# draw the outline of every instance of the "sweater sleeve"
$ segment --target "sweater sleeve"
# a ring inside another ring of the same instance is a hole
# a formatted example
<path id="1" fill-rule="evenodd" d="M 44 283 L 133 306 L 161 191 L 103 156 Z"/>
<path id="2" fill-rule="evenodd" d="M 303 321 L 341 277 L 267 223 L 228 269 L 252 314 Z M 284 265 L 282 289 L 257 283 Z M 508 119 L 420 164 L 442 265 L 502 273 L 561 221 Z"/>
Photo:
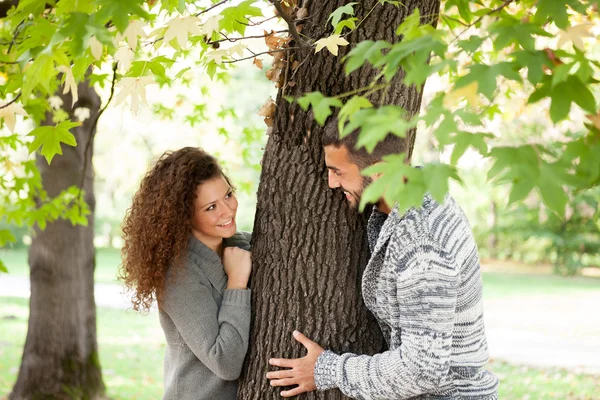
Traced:
<path id="1" fill-rule="evenodd" d="M 251 293 L 250 289 L 225 289 L 221 306 L 219 309 L 213 297 L 209 280 L 199 271 L 194 271 L 187 266 L 176 272 L 165 288 L 162 309 L 169 315 L 186 344 L 199 360 L 220 378 L 226 380 L 234 380 L 238 378 L 241 372 L 248 345 L 251 308 L 250 303 Z"/>
<path id="2" fill-rule="evenodd" d="M 317 388 L 321 390 L 337 387 L 348 396 L 361 399 L 405 399 L 428 393 L 433 395 L 440 386 L 444 385 L 449 373 L 453 328 L 456 309 L 457 290 L 459 282 L 458 272 L 454 262 L 435 246 L 425 243 L 420 243 L 407 251 L 395 264 L 396 293 L 389 293 L 385 299 L 377 298 L 378 302 L 389 302 L 392 343 L 400 343 L 397 348 L 372 356 L 361 356 L 350 354 L 338 355 L 329 351 L 322 353 L 317 361 L 314 372 Z"/>

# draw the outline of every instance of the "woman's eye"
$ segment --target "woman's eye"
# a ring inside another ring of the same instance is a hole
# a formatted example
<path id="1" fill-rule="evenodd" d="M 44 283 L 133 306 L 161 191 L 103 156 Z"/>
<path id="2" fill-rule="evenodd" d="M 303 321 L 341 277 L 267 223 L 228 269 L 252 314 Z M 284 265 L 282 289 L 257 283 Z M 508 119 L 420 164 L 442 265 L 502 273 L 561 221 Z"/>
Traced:
<path id="1" fill-rule="evenodd" d="M 233 196 L 233 192 L 229 192 L 225 197 L 227 199 L 231 198 Z"/>
<path id="2" fill-rule="evenodd" d="M 215 205 L 210 205 L 212 206 L 208 207 L 206 211 L 211 211 L 215 209 Z"/>

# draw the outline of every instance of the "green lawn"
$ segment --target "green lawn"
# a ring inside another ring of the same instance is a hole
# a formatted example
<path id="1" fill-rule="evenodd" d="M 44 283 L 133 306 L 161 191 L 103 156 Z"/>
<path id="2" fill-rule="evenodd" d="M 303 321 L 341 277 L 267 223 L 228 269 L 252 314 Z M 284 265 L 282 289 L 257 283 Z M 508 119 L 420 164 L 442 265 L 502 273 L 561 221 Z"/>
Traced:
<path id="1" fill-rule="evenodd" d="M 101 248 L 96 250 L 96 261 L 95 280 L 98 282 L 111 283 L 116 281 L 116 275 L 118 268 L 121 263 L 121 258 L 119 250 L 113 249 Z M 0 249 L 0 258 L 6 266 L 11 276 L 29 276 L 28 253 L 28 249 L 6 250 Z"/>
<path id="2" fill-rule="evenodd" d="M 128 311 L 98 308 L 98 338 L 103 374 L 109 397 L 116 399 L 130 400 L 157 399 L 162 395 L 162 366 L 164 350 L 164 341 L 156 313 L 141 315 Z M 600 391 L 600 376 L 581 374 L 555 368 L 543 369 L 511 365 L 504 362 L 492 360 L 487 367 L 501 379 L 500 399 L 594 399 Z M 28 309 L 27 299 L 1 298 L 0 317 L 0 361 L 0 398 L 8 394 L 16 378 L 26 332 Z"/>
<path id="3" fill-rule="evenodd" d="M 157 399 L 162 395 L 162 370 L 164 350 L 164 340 L 156 312 L 143 316 L 130 311 L 98 308 L 98 337 L 101 364 L 109 396 L 114 399 Z M 554 368 L 540 369 L 508 364 L 500 361 L 492 360 L 488 366 L 501 380 L 500 399 L 597 399 L 600 392 L 600 376 L 581 374 Z M 492 272 L 483 272 L 485 298 L 508 298 L 515 296 L 571 295 L 577 293 L 600 293 L 600 279 L 587 277 L 565 278 L 551 275 Z M 16 378 L 26 332 L 28 311 L 27 299 L 0 298 L 0 399 L 9 392 Z M 120 262 L 119 251 L 100 249 L 97 254 L 96 280 L 102 282 L 114 282 L 116 271 Z M 28 276 L 27 250 L 13 251 L 0 251 L 0 257 L 8 266 L 10 274 L 16 276 Z"/>

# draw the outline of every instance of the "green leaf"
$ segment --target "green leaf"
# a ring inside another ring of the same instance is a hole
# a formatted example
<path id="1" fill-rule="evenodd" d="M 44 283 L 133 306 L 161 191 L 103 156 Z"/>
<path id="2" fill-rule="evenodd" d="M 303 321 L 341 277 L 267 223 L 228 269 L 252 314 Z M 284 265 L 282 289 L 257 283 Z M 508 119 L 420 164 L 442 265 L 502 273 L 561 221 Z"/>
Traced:
<path id="1" fill-rule="evenodd" d="M 390 133 L 400 137 L 405 137 L 408 130 L 416 126 L 416 119 L 407 119 L 407 114 L 405 110 L 398 106 L 389 105 L 378 108 L 366 108 L 358 111 L 350 118 L 350 122 L 346 125 L 342 133 L 342 137 L 357 129 L 361 129 L 356 146 L 358 148 L 364 147 L 370 154 L 378 144 Z"/>
<path id="2" fill-rule="evenodd" d="M 386 41 L 380 40 L 375 42 L 367 40 L 361 42 L 354 48 L 350 51 L 348 55 L 343 58 L 342 62 L 345 62 L 345 73 L 348 75 L 362 66 L 367 60 L 374 65 L 383 57 L 382 50 L 390 48 L 392 45 Z"/>
<path id="3" fill-rule="evenodd" d="M 244 36 L 247 25 L 250 17 L 263 16 L 262 10 L 254 5 L 257 1 L 253 0 L 247 0 L 236 5 L 223 9 L 220 14 L 224 17 L 219 22 L 220 28 L 230 33 L 236 32 L 243 36 Z"/>
<path id="4" fill-rule="evenodd" d="M 479 49 L 486 38 L 477 35 L 473 35 L 469 37 L 469 39 L 457 41 L 457 45 L 460 47 L 464 50 L 469 51 L 467 52 L 473 53 Z"/>
<path id="5" fill-rule="evenodd" d="M 0 261 L 0 272 L 7 273 L 8 273 L 8 270 L 6 266 L 2 261 L 1 259 Z"/>
<path id="6" fill-rule="evenodd" d="M 457 132 L 455 139 L 455 145 L 451 157 L 451 164 L 456 165 L 458 161 L 467 149 L 470 145 L 471 146 L 478 150 L 482 156 L 487 155 L 488 148 L 486 140 L 494 137 L 490 134 L 480 133 L 470 133 L 460 131 L 462 132 Z"/>
<path id="7" fill-rule="evenodd" d="M 328 19 L 331 23 L 333 27 L 337 31 L 338 25 L 343 16 L 346 15 L 354 16 L 354 5 L 359 4 L 356 2 L 350 2 L 338 8 L 331 13 Z"/>
<path id="8" fill-rule="evenodd" d="M 502 62 L 494 65 L 474 64 L 469 67 L 470 73 L 458 79 L 455 85 L 456 89 L 466 86 L 474 81 L 478 81 L 478 91 L 486 96 L 489 100 L 493 100 L 494 94 L 497 87 L 497 77 L 501 75 L 513 80 L 520 82 L 521 78 L 518 72 L 519 66 L 514 62 Z"/>
<path id="9" fill-rule="evenodd" d="M 341 21 L 337 24 L 334 30 L 334 34 L 340 34 L 342 33 L 344 28 L 348 28 L 351 31 L 355 29 L 356 27 L 356 21 L 358 21 L 358 18 L 350 18 Z"/>
<path id="10" fill-rule="evenodd" d="M 548 167 L 544 169 L 539 181 L 539 191 L 542 197 L 543 202 L 552 210 L 562 217 L 564 214 L 566 205 L 569 199 L 567 194 L 557 180 L 555 175 L 551 169 Z"/>
<path id="11" fill-rule="evenodd" d="M 338 98 L 325 97 L 321 92 L 311 92 L 297 99 L 298 104 L 306 111 L 311 105 L 313 112 L 316 121 L 322 126 L 326 120 L 332 113 L 331 107 L 342 107 L 342 103 Z"/>
<path id="12" fill-rule="evenodd" d="M 39 127 L 30 132 L 27 136 L 33 136 L 34 140 L 28 146 L 30 154 L 42 147 L 41 148 L 41 153 L 46 159 L 49 165 L 56 154 L 62 155 L 61 143 L 68 145 L 73 147 L 77 145 L 75 137 L 69 130 L 82 124 L 79 122 L 64 121 L 53 127 L 49 126 Z"/>
<path id="13" fill-rule="evenodd" d="M 95 0 L 100 7 L 98 12 L 96 15 L 96 20 L 103 25 L 110 21 L 123 34 L 129 23 L 129 17 L 136 15 L 145 20 L 153 20 L 154 18 L 143 9 L 142 6 L 145 2 L 145 0 L 129 0 L 125 1 L 121 0 Z"/>
<path id="14" fill-rule="evenodd" d="M 513 183 L 508 202 L 508 204 L 512 204 L 525 199 L 532 190 L 536 183 L 534 180 L 522 178 L 516 178 Z"/>
<path id="15" fill-rule="evenodd" d="M 338 114 L 338 129 L 340 133 L 344 133 L 344 126 L 348 119 L 352 117 L 356 112 L 362 109 L 369 108 L 373 107 L 372 103 L 366 98 L 362 96 L 355 95 L 343 105 Z M 342 137 L 346 135 L 342 135 Z"/>
<path id="16" fill-rule="evenodd" d="M 4 246 L 9 243 L 13 243 L 17 240 L 16 239 L 10 230 L 6 229 L 0 229 L 0 248 L 4 247 Z"/>
<path id="17" fill-rule="evenodd" d="M 540 24 L 545 24 L 548 20 L 553 21 L 558 28 L 563 29 L 569 26 L 568 6 L 575 6 L 578 1 L 574 0 L 556 1 L 558 0 L 538 0 L 536 5 L 537 9 L 535 16 L 535 21 Z"/>
<path id="18" fill-rule="evenodd" d="M 461 182 L 455 167 L 445 164 L 430 163 L 425 165 L 423 168 L 423 177 L 427 189 L 438 203 L 443 203 L 445 196 L 448 192 L 448 180 L 451 179 Z"/>

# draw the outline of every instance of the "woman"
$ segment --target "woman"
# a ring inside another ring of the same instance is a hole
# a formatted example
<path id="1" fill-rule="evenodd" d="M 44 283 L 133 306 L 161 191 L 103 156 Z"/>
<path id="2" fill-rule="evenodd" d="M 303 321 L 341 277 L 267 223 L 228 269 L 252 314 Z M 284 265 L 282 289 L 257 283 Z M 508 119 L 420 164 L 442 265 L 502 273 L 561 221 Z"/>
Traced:
<path id="1" fill-rule="evenodd" d="M 250 236 L 236 231 L 235 217 L 238 204 L 230 180 L 222 171 L 215 158 L 198 148 L 186 147 L 174 152 L 165 152 L 143 179 L 125 218 L 123 228 L 125 244 L 122 251 L 123 263 L 120 275 L 130 289 L 134 290 L 133 309 L 147 311 L 155 299 L 158 304 L 160 322 L 166 337 L 167 345 L 164 365 L 165 399 L 216 399 L 231 400 L 236 398 L 237 384 L 247 349 L 250 323 L 250 291 L 247 287 L 251 266 L 249 247 Z"/>

